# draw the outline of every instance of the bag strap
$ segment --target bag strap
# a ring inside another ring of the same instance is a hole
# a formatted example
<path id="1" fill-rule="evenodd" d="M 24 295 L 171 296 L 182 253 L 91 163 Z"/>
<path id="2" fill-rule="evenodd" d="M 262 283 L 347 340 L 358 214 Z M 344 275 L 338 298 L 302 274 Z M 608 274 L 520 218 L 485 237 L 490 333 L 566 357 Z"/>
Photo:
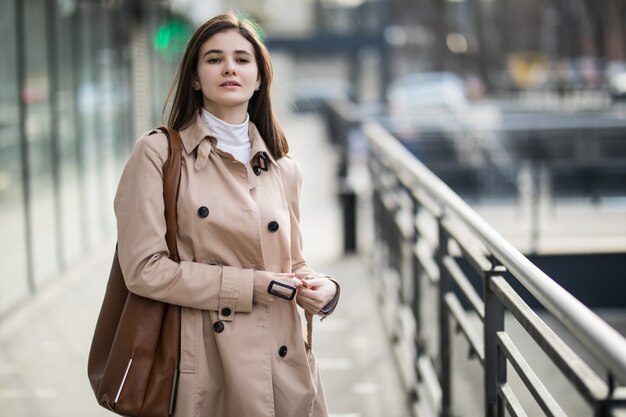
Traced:
<path id="1" fill-rule="evenodd" d="M 168 153 L 168 157 L 163 166 L 163 195 L 165 208 L 164 213 L 167 227 L 165 239 L 170 253 L 170 259 L 176 262 L 180 262 L 177 244 L 177 204 L 180 184 L 182 151 L 182 142 L 179 133 L 174 129 L 160 126 L 159 130 L 165 134 L 168 140 L 169 149 Z"/>

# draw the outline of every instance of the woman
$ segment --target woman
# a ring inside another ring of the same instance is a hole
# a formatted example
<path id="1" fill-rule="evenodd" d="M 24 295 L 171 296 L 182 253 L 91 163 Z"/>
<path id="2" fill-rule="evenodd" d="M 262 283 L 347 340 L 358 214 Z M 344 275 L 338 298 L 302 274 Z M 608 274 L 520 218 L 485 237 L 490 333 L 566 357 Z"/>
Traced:
<path id="1" fill-rule="evenodd" d="M 339 287 L 336 281 L 309 268 L 302 255 L 299 225 L 299 199 L 302 176 L 298 164 L 287 156 L 288 144 L 272 113 L 270 94 L 272 70 L 269 54 L 248 23 L 231 14 L 216 16 L 200 27 L 191 38 L 172 88 L 175 92 L 168 126 L 179 131 L 184 147 L 178 203 L 178 244 L 181 264 L 168 260 L 168 251 L 164 237 L 166 226 L 163 214 L 162 167 L 168 155 L 167 140 L 162 133 L 153 130 L 139 139 L 123 172 L 115 200 L 118 229 L 119 259 L 129 290 L 140 295 L 183 306 L 181 324 L 181 370 L 175 416 L 290 417 L 328 415 L 314 356 L 305 342 L 296 302 L 305 310 L 308 322 L 314 313 L 323 317 L 332 313 L 338 301 Z M 296 300 L 288 299 L 297 292 Z"/>

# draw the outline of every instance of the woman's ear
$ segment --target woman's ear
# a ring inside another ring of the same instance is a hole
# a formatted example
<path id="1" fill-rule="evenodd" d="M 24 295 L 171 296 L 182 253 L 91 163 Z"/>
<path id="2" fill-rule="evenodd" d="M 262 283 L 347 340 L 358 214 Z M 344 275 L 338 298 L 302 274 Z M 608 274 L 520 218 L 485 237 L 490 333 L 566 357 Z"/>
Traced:
<path id="1" fill-rule="evenodd" d="M 261 79 L 257 80 L 256 84 L 255 91 L 258 91 L 260 88 L 261 84 L 261 80 L 259 80 Z"/>
<path id="2" fill-rule="evenodd" d="M 201 90 L 201 85 L 199 80 L 197 76 L 194 75 L 192 84 L 195 91 L 197 91 Z"/>

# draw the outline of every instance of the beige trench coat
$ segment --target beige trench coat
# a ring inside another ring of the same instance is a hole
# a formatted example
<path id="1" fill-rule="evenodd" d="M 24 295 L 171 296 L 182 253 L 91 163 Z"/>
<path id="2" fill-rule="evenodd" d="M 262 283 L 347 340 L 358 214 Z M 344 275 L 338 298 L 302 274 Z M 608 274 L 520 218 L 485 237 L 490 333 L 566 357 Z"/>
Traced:
<path id="1" fill-rule="evenodd" d="M 178 206 L 178 246 L 181 260 L 180 265 L 168 259 L 168 250 L 164 237 L 166 229 L 162 191 L 162 167 L 168 155 L 167 140 L 161 132 L 151 131 L 139 139 L 122 174 L 114 205 L 117 219 L 119 259 L 129 290 L 140 295 L 183 306 L 181 328 L 181 372 L 175 416 L 180 417 L 282 417 L 327 416 L 327 409 L 314 355 L 305 349 L 302 326 L 296 302 L 275 298 L 269 306 L 253 303 L 253 271 L 294 272 L 300 278 L 320 276 L 308 267 L 302 254 L 299 224 L 299 199 L 302 177 L 299 165 L 288 156 L 274 161 L 253 123 L 249 130 L 253 156 L 251 164 L 242 164 L 226 153 L 216 148 L 214 136 L 198 116 L 194 123 L 180 132 L 184 147 Z M 252 165 L 258 152 L 268 152 L 268 170 L 255 175 Z M 333 301 L 331 312 L 336 304 L 338 296 Z"/>

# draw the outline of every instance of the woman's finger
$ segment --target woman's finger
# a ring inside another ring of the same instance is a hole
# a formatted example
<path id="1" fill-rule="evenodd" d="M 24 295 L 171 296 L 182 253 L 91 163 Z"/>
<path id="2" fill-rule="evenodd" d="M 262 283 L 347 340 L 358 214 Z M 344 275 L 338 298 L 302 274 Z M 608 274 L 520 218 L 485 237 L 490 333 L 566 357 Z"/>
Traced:
<path id="1" fill-rule="evenodd" d="M 316 300 L 316 301 L 321 299 L 321 296 L 319 292 L 303 287 L 302 287 L 297 291 L 299 292 L 299 296 L 308 299 L 312 300 Z"/>
<path id="2" fill-rule="evenodd" d="M 316 300 L 304 297 L 299 297 L 297 301 L 299 305 L 307 311 L 313 313 L 311 314 L 316 314 L 323 306 L 321 301 L 320 300 Z"/>

